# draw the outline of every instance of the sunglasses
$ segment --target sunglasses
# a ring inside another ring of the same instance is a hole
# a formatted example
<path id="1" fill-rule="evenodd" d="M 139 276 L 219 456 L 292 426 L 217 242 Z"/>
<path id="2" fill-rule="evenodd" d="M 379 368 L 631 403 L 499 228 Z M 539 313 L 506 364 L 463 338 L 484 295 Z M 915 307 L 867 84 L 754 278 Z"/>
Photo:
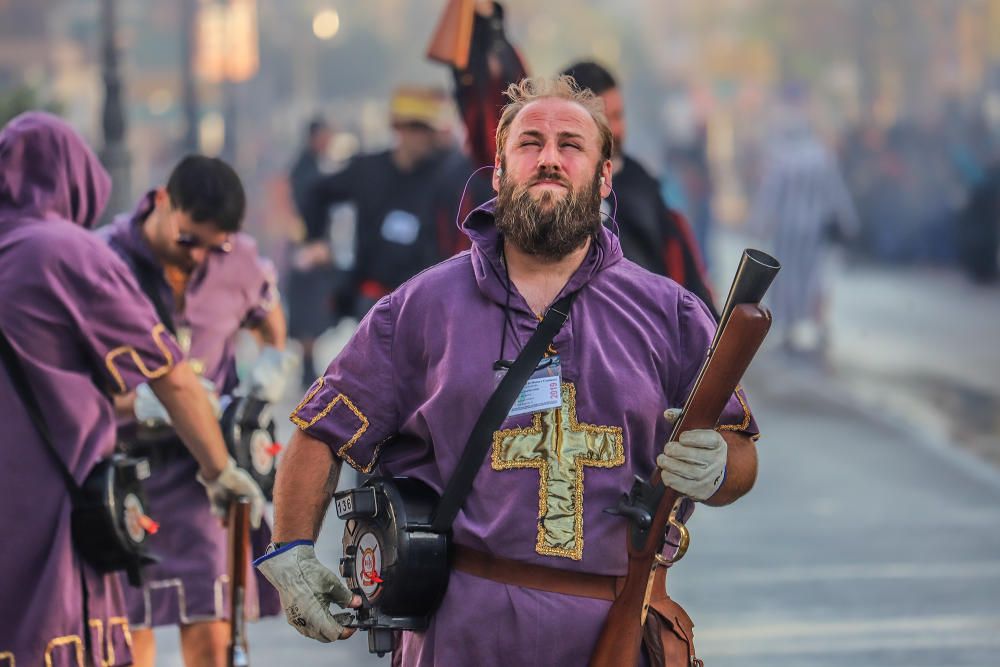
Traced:
<path id="1" fill-rule="evenodd" d="M 209 244 L 191 233 L 178 233 L 175 243 L 184 248 L 191 249 L 204 247 L 209 251 L 214 253 L 225 254 L 229 253 L 232 249 L 232 243 L 228 239 L 223 243 L 215 245 Z"/>

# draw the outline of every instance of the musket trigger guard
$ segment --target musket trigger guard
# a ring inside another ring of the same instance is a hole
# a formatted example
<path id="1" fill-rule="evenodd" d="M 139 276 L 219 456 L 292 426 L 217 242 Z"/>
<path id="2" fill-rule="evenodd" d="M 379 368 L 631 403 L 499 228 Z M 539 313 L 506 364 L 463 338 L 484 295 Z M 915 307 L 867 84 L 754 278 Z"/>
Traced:
<path id="1" fill-rule="evenodd" d="M 673 527 L 678 531 L 680 538 L 677 549 L 672 558 L 666 558 L 661 553 L 657 553 L 655 557 L 657 562 L 664 567 L 668 567 L 679 561 L 686 555 L 690 542 L 690 535 L 686 526 L 677 519 L 677 514 L 684 498 L 682 497 L 676 500 L 672 508 L 668 519 L 667 530 L 669 534 L 669 528 Z"/>

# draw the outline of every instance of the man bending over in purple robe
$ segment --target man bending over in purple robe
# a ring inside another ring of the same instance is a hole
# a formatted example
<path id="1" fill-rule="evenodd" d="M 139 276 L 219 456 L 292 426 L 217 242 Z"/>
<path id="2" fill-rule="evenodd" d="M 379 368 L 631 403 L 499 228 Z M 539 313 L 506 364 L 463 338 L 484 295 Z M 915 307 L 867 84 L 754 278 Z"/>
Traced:
<path id="1" fill-rule="evenodd" d="M 80 136 L 64 122 L 47 114 L 30 112 L 14 118 L 0 132 L 0 329 L 8 338 L 36 398 L 62 464 L 79 485 L 99 461 L 114 453 L 115 419 L 112 396 L 146 383 L 165 408 L 194 461 L 213 507 L 222 514 L 230 497 L 241 494 L 253 500 L 253 520 L 259 522 L 264 500 L 256 483 L 230 459 L 207 395 L 176 342 L 142 294 L 126 264 L 86 229 L 98 220 L 110 194 L 110 178 Z M 5 545 L 0 552 L 0 664 L 60 667 L 132 665 L 130 632 L 118 576 L 98 573 L 74 549 L 70 526 L 71 496 L 60 469 L 28 415 L 24 396 L 19 396 L 5 366 L 0 366 L 0 410 L 4 428 L 0 450 L 0 487 L 5 491 L 0 513 Z"/>
<path id="2" fill-rule="evenodd" d="M 564 295 L 576 293 L 566 320 L 548 352 L 561 369 L 556 392 L 520 395 L 531 410 L 514 410 L 493 435 L 490 451 L 452 528 L 457 560 L 442 602 L 425 631 L 404 631 L 393 663 L 408 667 L 580 666 L 587 663 L 612 601 L 584 595 L 581 575 L 602 580 L 609 592 L 627 569 L 626 520 L 607 514 L 637 475 L 646 480 L 658 470 L 665 483 L 693 502 L 725 506 L 749 491 L 756 476 L 755 424 L 742 393 L 732 395 L 716 430 L 692 430 L 670 443 L 671 423 L 664 410 L 684 405 L 714 334 L 715 323 L 703 301 L 667 277 L 656 275 L 627 260 L 601 221 L 600 206 L 611 187 L 613 138 L 599 100 L 567 77 L 527 79 L 510 87 L 497 132 L 493 186 L 499 197 L 472 213 L 463 224 L 473 248 L 423 272 L 378 302 L 347 345 L 290 416 L 297 427 L 276 483 L 274 543 L 256 565 L 278 589 L 287 618 L 300 633 L 325 642 L 347 637 L 342 620 L 327 605 L 356 606 L 360 601 L 316 558 L 313 546 L 343 461 L 363 472 L 413 477 L 440 492 L 452 475 L 474 424 L 496 386 L 495 362 L 515 358 L 550 305 Z M 573 585 L 574 594 L 557 593 L 539 576 L 533 586 L 515 583 L 513 574 L 527 565 Z"/>
<path id="3" fill-rule="evenodd" d="M 268 403 L 281 399 L 292 358 L 285 352 L 286 322 L 278 300 L 272 264 L 258 255 L 255 240 L 240 231 L 246 206 L 244 189 L 236 172 L 221 159 L 195 155 L 184 158 L 171 172 L 166 185 L 145 193 L 133 213 L 121 215 L 97 232 L 133 271 L 147 296 L 176 335 L 191 364 L 218 404 L 232 400 L 234 392 L 248 393 Z M 196 482 L 197 467 L 178 439 L 162 406 L 145 384 L 120 402 L 119 434 L 131 453 L 149 458 L 153 468 L 146 487 L 152 507 L 156 507 L 161 528 L 148 542 L 161 561 L 145 569 L 143 588 L 128 588 L 125 595 L 133 631 L 137 666 L 155 664 L 154 626 L 180 625 L 182 651 L 187 667 L 213 667 L 224 663 L 229 638 L 226 531 L 212 512 Z M 262 343 L 261 354 L 242 388 L 236 373 L 235 344 L 241 327 L 251 330 Z M 265 583 L 261 589 L 251 576 L 245 602 L 248 616 L 273 615 L 281 611 L 274 590 Z M 251 539 L 261 552 L 271 537 L 265 523 Z M 253 460 L 273 456 L 274 452 L 254 451 Z"/>

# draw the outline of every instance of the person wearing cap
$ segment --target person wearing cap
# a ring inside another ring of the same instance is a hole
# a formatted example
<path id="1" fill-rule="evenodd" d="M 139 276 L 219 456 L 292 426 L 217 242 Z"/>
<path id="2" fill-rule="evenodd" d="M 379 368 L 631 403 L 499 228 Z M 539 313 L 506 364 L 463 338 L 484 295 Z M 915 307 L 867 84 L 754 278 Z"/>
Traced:
<path id="1" fill-rule="evenodd" d="M 293 358 L 284 350 L 286 329 L 271 263 L 258 255 L 256 241 L 240 231 L 247 203 L 239 175 L 222 159 L 190 154 L 175 166 L 164 185 L 144 194 L 134 211 L 119 216 L 96 232 L 125 262 L 166 326 L 174 332 L 190 362 L 219 405 L 247 395 L 270 404 L 281 400 Z M 148 542 L 160 561 L 145 568 L 143 586 L 125 591 L 137 665 L 153 665 L 155 654 L 153 627 L 180 626 L 182 648 L 188 667 L 217 665 L 225 658 L 229 637 L 228 606 L 224 584 L 228 573 L 226 532 L 199 491 L 194 461 L 180 445 L 168 414 L 147 385 L 142 385 L 119 401 L 119 437 L 129 454 L 149 459 L 153 472 L 145 487 L 151 505 L 158 511 L 161 528 Z M 260 355 L 242 384 L 236 374 L 236 338 L 242 327 L 254 332 L 262 344 Z M 249 579 L 245 603 L 248 617 L 276 614 L 280 608 L 272 588 Z M 274 454 L 262 440 L 252 454 L 255 464 L 272 462 Z M 250 536 L 259 551 L 271 540 L 266 523 Z"/>
<path id="2" fill-rule="evenodd" d="M 2 665 L 63 667 L 132 665 L 132 643 L 119 577 L 101 572 L 81 557 L 70 526 L 74 491 L 64 473 L 78 486 L 115 451 L 115 415 L 112 397 L 144 383 L 159 400 L 193 458 L 191 466 L 207 489 L 195 487 L 205 505 L 223 514 L 231 496 L 251 497 L 253 521 L 259 523 L 264 501 L 258 485 L 230 459 L 206 393 L 178 343 L 157 316 L 126 264 L 87 229 L 97 223 L 110 195 L 111 180 L 93 152 L 71 126 L 47 113 L 29 112 L 13 118 L 0 132 L 0 326 L 25 383 L 15 381 L 7 362 L 0 364 L 0 404 L 4 433 L 0 453 L 1 523 L 5 546 L 0 551 L 0 661 Z M 35 398 L 48 438 L 29 418 L 27 395 Z"/>
<path id="3" fill-rule="evenodd" d="M 310 188 L 305 217 L 309 240 L 326 238 L 328 209 L 332 204 L 352 202 L 357 210 L 355 261 L 353 284 L 357 294 L 357 316 L 361 316 L 379 299 L 422 270 L 451 255 L 463 247 L 464 240 L 455 225 L 465 184 L 472 172 L 472 166 L 459 151 L 442 145 L 442 135 L 448 133 L 452 112 L 450 101 L 444 92 L 435 88 L 408 86 L 395 90 L 390 102 L 390 120 L 394 136 L 394 145 L 390 150 L 353 157 L 341 171 L 321 178 Z"/>

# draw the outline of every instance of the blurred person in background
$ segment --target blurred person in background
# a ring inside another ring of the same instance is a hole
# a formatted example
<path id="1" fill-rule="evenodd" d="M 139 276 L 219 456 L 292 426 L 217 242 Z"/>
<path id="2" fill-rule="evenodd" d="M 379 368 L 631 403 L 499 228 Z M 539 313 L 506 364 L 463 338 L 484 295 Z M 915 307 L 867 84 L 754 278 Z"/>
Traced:
<path id="1" fill-rule="evenodd" d="M 829 324 L 827 320 L 827 266 L 830 249 L 835 242 L 855 237 L 860 224 L 835 158 L 814 133 L 805 115 L 803 90 L 791 86 L 784 94 L 785 103 L 769 145 L 765 152 L 761 182 L 752 202 L 748 229 L 766 241 L 775 256 L 782 258 L 782 276 L 776 280 L 770 294 L 770 301 L 774 315 L 773 336 L 780 340 L 787 351 L 824 354 L 829 341 Z"/>
<path id="2" fill-rule="evenodd" d="M 709 246 L 713 221 L 712 216 L 713 178 L 708 153 L 708 128 L 704 122 L 697 122 L 691 119 L 692 126 L 681 131 L 673 127 L 674 135 L 668 127 L 668 140 L 665 153 L 666 169 L 660 180 L 661 192 L 668 207 L 676 211 L 689 222 L 695 239 L 695 246 L 700 249 L 703 263 L 707 267 L 710 261 Z"/>
<path id="3" fill-rule="evenodd" d="M 702 257 L 686 219 L 663 201 L 659 181 L 634 159 L 623 152 L 626 128 L 623 95 L 613 75 L 604 67 L 594 62 L 582 61 L 568 66 L 562 73 L 573 77 L 580 86 L 591 90 L 602 100 L 614 138 L 614 153 L 612 159 L 614 174 L 614 198 L 605 199 L 602 209 L 609 217 L 605 223 L 618 233 L 624 256 L 652 272 L 669 277 L 694 293 L 717 315 Z"/>
<path id="4" fill-rule="evenodd" d="M 196 471 L 206 490 L 194 486 L 200 502 L 223 514 L 230 496 L 251 497 L 253 514 L 258 522 L 264 502 L 258 485 L 229 458 L 208 397 L 174 337 L 165 329 L 126 265 L 94 235 L 84 231 L 96 223 L 108 201 L 112 182 L 95 155 L 70 125 L 53 116 L 32 111 L 16 117 L 0 131 L 0 327 L 24 373 L 27 388 L 16 385 L 6 363 L 0 365 L 0 406 L 5 434 L 0 453 L 0 485 L 6 493 L 0 511 L 6 546 L 0 553 L 0 655 L 12 665 L 60 667 L 132 665 L 132 645 L 120 580 L 115 574 L 101 574 L 80 556 L 71 533 L 72 494 L 61 468 L 79 485 L 115 450 L 114 395 L 144 385 L 160 400 L 191 456 L 192 482 Z M 44 436 L 28 416 L 26 394 L 34 395 L 55 451 L 48 451 Z"/>
<path id="5" fill-rule="evenodd" d="M 593 62 L 579 62 L 565 69 L 563 73 L 573 76 L 582 88 L 589 88 L 603 100 L 614 136 L 615 199 L 606 200 L 601 209 L 608 218 L 613 212 L 616 220 L 606 222 L 618 234 L 625 256 L 654 273 L 669 276 L 692 291 L 715 312 L 714 303 L 701 255 L 686 221 L 679 213 L 667 206 L 660 194 L 660 184 L 636 161 L 622 152 L 625 130 L 625 120 L 622 95 L 614 78 L 607 69 Z M 526 76 L 526 65 L 504 33 L 503 9 L 499 2 L 483 0 L 476 3 L 468 66 L 463 69 L 452 68 L 455 82 L 455 96 L 466 126 L 468 150 L 477 164 L 489 163 L 495 153 L 496 111 L 502 106 L 503 92 L 509 84 L 519 81 Z"/>
<path id="6" fill-rule="evenodd" d="M 956 232 L 959 263 L 970 279 L 977 283 L 986 284 L 996 282 L 1000 276 L 998 264 L 998 251 L 1000 247 L 1000 150 L 982 113 L 966 114 L 967 121 L 950 129 L 952 139 L 948 151 L 952 162 L 966 189 L 966 196 L 957 216 Z"/>
<path id="7" fill-rule="evenodd" d="M 238 392 L 272 404 L 280 400 L 294 360 L 284 351 L 286 327 L 271 263 L 258 255 L 256 241 L 241 231 L 246 205 L 244 189 L 236 172 L 220 159 L 191 154 L 176 164 L 165 185 L 146 192 L 132 213 L 120 215 L 97 233 L 129 267 L 164 324 L 174 333 L 191 364 L 221 410 Z M 180 444 L 168 413 L 145 384 L 118 401 L 120 419 L 118 433 L 127 453 L 150 460 L 152 474 L 146 485 L 151 506 L 156 509 L 161 528 L 148 542 L 161 561 L 146 568 L 142 589 L 126 587 L 129 620 L 132 625 L 136 665 L 154 665 L 155 655 L 153 627 L 180 626 L 182 650 L 187 667 L 223 665 L 229 639 L 228 606 L 219 592 L 227 570 L 227 534 L 198 487 L 196 463 Z M 263 345 L 247 379 L 241 384 L 236 372 L 235 343 L 240 328 L 250 329 Z M 246 602 L 249 617 L 277 614 L 279 607 L 271 586 L 257 586 L 251 576 Z M 271 538 L 266 523 L 252 533 L 251 544 L 259 553 Z M 274 456 L 273 452 L 255 452 L 253 457 Z"/>
<path id="8" fill-rule="evenodd" d="M 998 252 L 1000 252 L 1000 156 L 982 167 L 981 173 L 972 184 L 966 204 L 960 212 L 958 222 L 959 256 L 963 269 L 974 282 L 984 284 L 996 283 L 1000 275 L 1000 267 L 998 267 Z"/>
<path id="9" fill-rule="evenodd" d="M 518 82 L 528 75 L 522 58 L 506 36 L 504 26 L 504 10 L 501 4 L 492 0 L 476 0 L 468 61 L 464 68 L 451 67 L 454 83 L 454 96 L 466 130 L 466 148 L 476 167 L 492 164 L 496 153 L 495 138 L 500 109 L 507 103 L 503 93 L 511 83 Z"/>
<path id="10" fill-rule="evenodd" d="M 355 263 L 351 284 L 356 295 L 355 314 L 360 319 L 374 303 L 420 271 L 451 255 L 466 246 L 455 223 L 462 205 L 460 200 L 473 167 L 457 148 L 442 141 L 452 114 L 449 100 L 443 91 L 428 87 L 404 86 L 395 91 L 390 102 L 390 119 L 395 142 L 391 150 L 355 156 L 340 171 L 320 178 L 309 190 L 305 220 L 310 242 L 326 238 L 328 229 L 327 211 L 332 204 L 351 202 L 356 206 Z"/>
<path id="11" fill-rule="evenodd" d="M 339 277 L 332 263 L 329 237 L 312 238 L 307 236 L 307 240 L 294 249 L 287 279 L 287 292 L 289 317 L 289 337 L 299 341 L 302 347 L 302 377 L 304 386 L 310 385 L 317 374 L 313 364 L 313 348 L 316 338 L 331 325 L 339 314 L 336 292 Z M 330 127 L 323 118 L 315 118 L 307 126 L 306 141 L 290 172 L 289 178 L 294 205 L 300 217 L 305 220 L 307 216 L 309 191 L 325 174 L 323 166 L 333 135 Z"/>

